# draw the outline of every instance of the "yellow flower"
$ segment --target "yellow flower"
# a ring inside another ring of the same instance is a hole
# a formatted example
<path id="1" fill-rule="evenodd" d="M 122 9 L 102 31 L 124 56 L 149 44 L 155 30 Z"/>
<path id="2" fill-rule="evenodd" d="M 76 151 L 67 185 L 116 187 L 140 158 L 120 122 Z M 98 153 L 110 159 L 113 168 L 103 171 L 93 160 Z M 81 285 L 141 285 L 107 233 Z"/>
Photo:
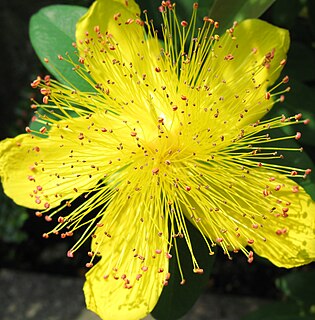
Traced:
<path id="1" fill-rule="evenodd" d="M 315 258 L 314 223 L 315 206 L 309 195 L 290 178 L 308 174 L 310 170 L 282 166 L 271 161 L 282 156 L 276 152 L 288 149 L 276 147 L 274 143 L 282 140 L 299 138 L 300 134 L 290 137 L 272 138 L 273 129 L 302 122 L 300 115 L 263 121 L 259 121 L 287 89 L 277 89 L 288 81 L 287 76 L 270 90 L 283 68 L 289 44 L 288 32 L 259 20 L 246 20 L 230 29 L 220 38 L 217 31 L 218 23 L 206 17 L 201 28 L 196 28 L 196 14 L 198 5 L 194 4 L 191 22 L 177 20 L 175 6 L 168 1 L 162 3 L 164 45 L 158 40 L 157 33 L 148 18 L 143 22 L 140 18 L 140 11 L 134 0 L 97 0 L 77 24 L 78 63 L 64 57 L 95 90 L 88 93 L 77 90 L 74 85 L 65 86 L 49 78 L 35 80 L 32 85 L 40 88 L 44 103 L 32 105 L 37 108 L 37 121 L 43 125 L 38 133 L 27 128 L 28 133 L 1 142 L 1 177 L 5 192 L 18 204 L 39 210 L 35 214 L 59 222 L 44 238 L 54 233 L 63 237 L 70 236 L 80 228 L 85 228 L 80 239 L 67 254 L 71 257 L 86 239 L 92 236 L 91 260 L 86 265 L 91 268 L 96 256 L 102 257 L 88 273 L 84 289 L 88 307 L 105 319 L 139 319 L 149 313 L 154 307 L 169 276 L 168 267 L 172 246 L 180 265 L 180 254 L 177 250 L 177 241 L 185 241 L 191 253 L 193 272 L 202 273 L 202 268 L 194 256 L 194 243 L 191 243 L 186 224 L 186 218 L 200 231 L 212 254 L 214 245 L 220 246 L 229 257 L 235 252 L 242 251 L 251 263 L 254 253 L 246 248 L 249 244 L 258 255 L 268 258 L 275 265 L 289 268 L 311 262 Z M 63 209 L 72 205 L 73 209 L 67 216 L 63 216 Z M 81 199 L 81 204 L 73 206 L 76 199 Z"/>

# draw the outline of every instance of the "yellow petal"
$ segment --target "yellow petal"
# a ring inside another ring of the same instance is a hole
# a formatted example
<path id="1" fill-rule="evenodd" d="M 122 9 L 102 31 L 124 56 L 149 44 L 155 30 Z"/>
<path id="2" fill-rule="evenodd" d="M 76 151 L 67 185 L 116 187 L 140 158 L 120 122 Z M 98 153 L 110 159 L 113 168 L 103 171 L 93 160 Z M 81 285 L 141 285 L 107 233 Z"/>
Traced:
<path id="1" fill-rule="evenodd" d="M 158 214 L 161 210 L 148 201 L 137 201 L 141 198 L 135 196 L 128 205 L 119 198 L 112 201 L 106 210 L 105 214 L 93 238 L 92 250 L 101 255 L 101 260 L 87 273 L 84 291 L 88 308 L 96 313 L 103 319 L 140 319 L 146 316 L 154 307 L 158 300 L 168 275 L 168 246 L 167 241 L 168 237 L 167 224 Z"/>
<path id="2" fill-rule="evenodd" d="M 103 179 L 105 173 L 116 172 L 122 165 L 116 161 L 109 169 L 108 165 L 115 156 L 117 160 L 121 155 L 117 147 L 117 142 L 112 134 L 101 129 L 112 120 L 93 113 L 90 117 L 83 117 L 60 121 L 52 127 L 45 139 L 27 134 L 23 134 L 11 139 L 7 139 L 1 142 L 0 146 L 1 156 L 0 160 L 1 166 L 1 178 L 5 193 L 18 204 L 29 208 L 44 209 L 55 207 L 63 200 L 74 199 L 96 187 L 99 181 Z M 124 134 L 130 136 L 130 129 Z"/>
<path id="3" fill-rule="evenodd" d="M 89 67 L 90 73 L 93 79 L 98 83 L 104 83 L 112 74 L 117 68 L 113 65 L 112 60 L 116 60 L 118 62 L 122 60 L 128 64 L 135 60 L 136 53 L 137 48 L 144 39 L 144 31 L 143 27 L 134 21 L 140 17 L 140 10 L 138 6 L 133 0 L 129 1 L 119 0 L 99 0 L 94 2 L 85 15 L 78 21 L 76 29 L 76 36 L 78 48 L 82 58 L 85 57 L 86 63 Z M 98 39 L 97 33 L 100 32 L 105 36 L 101 39 Z M 108 63 L 113 72 L 107 73 Z M 95 41 L 94 48 L 89 45 L 93 43 L 92 37 Z M 105 58 L 106 62 L 101 63 Z"/>
<path id="4" fill-rule="evenodd" d="M 237 81 L 237 76 L 242 75 L 247 73 L 250 78 L 250 67 L 253 67 L 253 63 L 255 59 L 258 63 L 263 63 L 269 53 L 274 54 L 274 57 L 268 62 L 269 66 L 262 68 L 262 69 L 255 78 L 257 84 L 262 83 L 271 86 L 278 78 L 282 70 L 279 67 L 282 60 L 286 58 L 290 43 L 289 33 L 287 30 L 280 28 L 258 19 L 250 19 L 241 22 L 235 29 L 234 35 L 236 38 L 230 48 L 231 52 L 235 52 L 234 62 L 233 65 L 227 63 L 224 69 L 224 77 L 228 79 L 234 78 Z M 229 37 L 227 34 L 223 37 Z"/>
<path id="5" fill-rule="evenodd" d="M 251 169 L 242 175 L 236 176 L 235 169 L 226 169 L 224 173 L 226 179 L 215 182 L 210 171 L 208 176 L 204 175 L 205 182 L 208 186 L 207 192 L 196 191 L 190 194 L 191 198 L 187 198 L 187 202 L 182 202 L 187 206 L 189 211 L 185 211 L 186 216 L 208 237 L 223 248 L 226 254 L 230 255 L 229 251 L 237 251 L 242 250 L 247 256 L 251 255 L 245 247 L 249 244 L 258 255 L 266 258 L 279 267 L 289 268 L 309 263 L 315 259 L 315 204 L 307 193 L 292 180 L 278 173 L 268 172 L 263 169 Z M 189 200 L 191 206 L 187 205 Z"/>
<path id="6" fill-rule="evenodd" d="M 274 26 L 266 22 L 256 19 L 244 20 L 237 26 L 232 34 L 227 33 L 216 42 L 204 65 L 200 78 L 204 79 L 211 90 L 212 96 L 217 102 L 217 108 L 220 107 L 220 100 L 224 106 L 220 110 L 220 117 L 226 119 L 229 123 L 231 130 L 236 127 L 256 122 L 258 120 L 271 109 L 273 102 L 273 98 L 266 99 L 266 94 L 267 88 L 273 84 L 280 75 L 282 68 L 281 61 L 285 59 L 289 46 L 290 41 L 288 31 Z"/>

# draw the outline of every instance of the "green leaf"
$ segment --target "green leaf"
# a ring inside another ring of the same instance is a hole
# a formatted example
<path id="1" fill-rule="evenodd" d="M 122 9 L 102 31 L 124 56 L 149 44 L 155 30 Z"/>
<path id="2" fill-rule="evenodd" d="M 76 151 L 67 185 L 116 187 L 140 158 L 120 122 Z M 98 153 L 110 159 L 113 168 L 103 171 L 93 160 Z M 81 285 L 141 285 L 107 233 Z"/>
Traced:
<path id="1" fill-rule="evenodd" d="M 272 4 L 276 0 L 235 0 L 231 1 L 223 0 L 215 0 L 210 10 L 208 16 L 220 22 L 221 30 L 224 30 L 231 27 L 234 21 L 241 21 L 250 18 L 256 18 L 262 15 Z M 207 2 L 206 0 L 202 0 L 201 3 Z"/>
<path id="2" fill-rule="evenodd" d="M 272 20 L 274 24 L 288 29 L 294 27 L 294 25 L 299 14 L 301 9 L 301 1 L 297 0 L 289 0 L 291 1 L 283 0 L 277 0 L 273 6 L 271 12 Z"/>
<path id="3" fill-rule="evenodd" d="M 315 66 L 315 51 L 310 47 L 302 43 L 296 41 L 292 41 L 288 54 L 287 64 L 284 70 L 292 79 L 302 81 L 302 82 L 309 81 L 315 81 L 315 72 L 314 74 Z"/>
<path id="4" fill-rule="evenodd" d="M 293 320 L 297 320 L 301 319 L 308 320 L 307 318 L 300 318 L 299 314 L 301 309 L 295 304 L 287 302 L 276 302 L 274 303 L 268 304 L 249 314 L 241 318 L 241 320 Z"/>
<path id="5" fill-rule="evenodd" d="M 83 91 L 90 91 L 94 89 L 74 71 L 72 69 L 73 67 L 71 63 L 58 59 L 58 55 L 64 56 L 68 52 L 70 58 L 77 64 L 78 58 L 74 52 L 75 50 L 72 45 L 75 40 L 75 27 L 78 20 L 87 10 L 86 8 L 78 6 L 62 5 L 52 5 L 44 8 L 32 16 L 29 29 L 31 42 L 39 58 L 54 77 L 61 82 L 74 87 Z M 49 63 L 43 62 L 46 57 L 49 61 Z"/>
<path id="6" fill-rule="evenodd" d="M 292 272 L 276 280 L 276 284 L 279 289 L 282 290 L 285 295 L 307 306 L 315 305 L 315 271 L 313 270 L 311 271 L 306 271 Z"/>
<path id="7" fill-rule="evenodd" d="M 188 222 L 187 225 L 194 253 L 200 267 L 204 269 L 204 274 L 195 274 L 193 271 L 191 255 L 184 239 L 177 238 L 178 249 L 182 268 L 186 282 L 184 285 L 180 285 L 181 279 L 175 252 L 171 252 L 173 257 L 170 261 L 170 271 L 171 275 L 168 286 L 164 287 L 162 294 L 155 308 L 151 313 L 155 319 L 162 320 L 175 320 L 186 314 L 196 301 L 205 288 L 209 280 L 209 276 L 214 262 L 214 256 L 210 256 L 206 244 L 199 231 Z"/>

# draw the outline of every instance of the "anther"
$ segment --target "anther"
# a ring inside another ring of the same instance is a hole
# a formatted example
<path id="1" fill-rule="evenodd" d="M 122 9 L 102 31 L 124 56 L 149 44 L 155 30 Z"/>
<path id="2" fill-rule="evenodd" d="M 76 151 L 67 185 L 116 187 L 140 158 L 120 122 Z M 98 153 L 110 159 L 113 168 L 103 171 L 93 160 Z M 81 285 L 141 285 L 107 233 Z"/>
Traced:
<path id="1" fill-rule="evenodd" d="M 91 268 L 93 265 L 93 263 L 91 262 L 87 263 L 86 262 L 86 266 L 87 268 Z"/>
<path id="2" fill-rule="evenodd" d="M 293 186 L 292 189 L 293 194 L 294 193 L 298 193 L 299 191 L 299 186 L 295 185 L 297 186 Z"/>
<path id="3" fill-rule="evenodd" d="M 309 175 L 312 171 L 311 169 L 306 169 L 305 171 L 305 175 Z"/>
<path id="4" fill-rule="evenodd" d="M 158 117 L 158 122 L 163 124 L 164 122 L 164 118 L 162 117 Z"/>
<path id="5" fill-rule="evenodd" d="M 308 125 L 310 123 L 310 119 L 307 119 L 302 122 L 306 125 Z"/>
<path id="6" fill-rule="evenodd" d="M 152 173 L 153 175 L 157 175 L 159 171 L 159 168 L 154 168 L 153 170 L 152 168 Z"/>
<path id="7" fill-rule="evenodd" d="M 181 26 L 183 27 L 187 27 L 188 25 L 187 21 L 183 20 L 182 22 L 181 20 Z"/>
<path id="8" fill-rule="evenodd" d="M 199 274 L 203 274 L 204 272 L 204 270 L 200 268 L 195 268 L 193 271 L 194 273 Z"/>
<path id="9" fill-rule="evenodd" d="M 84 138 L 84 134 L 83 133 L 79 133 L 78 138 L 79 140 L 83 140 Z"/>
<path id="10" fill-rule="evenodd" d="M 295 136 L 295 140 L 299 140 L 301 137 L 301 133 L 299 132 L 297 132 Z"/>
<path id="11" fill-rule="evenodd" d="M 248 261 L 247 259 L 248 263 L 252 263 L 254 259 L 253 254 L 253 253 L 251 250 L 248 255 Z"/>
<path id="12" fill-rule="evenodd" d="M 167 259 L 171 259 L 172 257 L 172 255 L 168 253 L 165 254 Z"/>
<path id="13" fill-rule="evenodd" d="M 57 223 L 63 223 L 64 222 L 64 218 L 60 216 L 60 218 L 59 216 L 57 221 L 59 222 Z"/>
<path id="14" fill-rule="evenodd" d="M 44 96 L 42 100 L 44 104 L 48 104 L 49 99 L 48 96 Z"/>
<path id="15" fill-rule="evenodd" d="M 43 126 L 43 127 L 40 128 L 40 133 L 44 134 L 47 130 L 47 128 Z"/>
<path id="16" fill-rule="evenodd" d="M 302 113 L 298 113 L 300 114 L 297 114 L 294 116 L 295 120 L 300 120 L 302 117 Z"/>
<path id="17" fill-rule="evenodd" d="M 286 76 L 282 79 L 282 81 L 284 84 L 289 82 L 289 78 L 290 77 Z"/>
<path id="18" fill-rule="evenodd" d="M 48 239 L 49 237 L 50 236 L 46 233 L 43 233 L 42 236 L 43 238 Z"/>

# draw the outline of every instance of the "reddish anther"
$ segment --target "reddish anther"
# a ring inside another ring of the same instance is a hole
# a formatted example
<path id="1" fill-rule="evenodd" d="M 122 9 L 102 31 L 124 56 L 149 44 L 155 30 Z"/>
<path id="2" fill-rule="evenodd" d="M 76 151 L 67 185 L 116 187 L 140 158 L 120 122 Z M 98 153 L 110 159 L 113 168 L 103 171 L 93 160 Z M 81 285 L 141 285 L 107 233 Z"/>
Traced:
<path id="1" fill-rule="evenodd" d="M 309 175 L 312 171 L 311 169 L 306 169 L 305 171 L 305 175 Z"/>
<path id="2" fill-rule="evenodd" d="M 59 222 L 57 223 L 63 223 L 64 222 L 64 218 L 60 216 L 60 218 L 59 216 L 57 221 Z"/>
<path id="3" fill-rule="evenodd" d="M 283 83 L 288 83 L 289 81 L 289 77 L 287 76 L 285 76 L 282 80 Z"/>
<path id="4" fill-rule="evenodd" d="M 203 274 L 204 272 L 204 270 L 200 268 L 195 268 L 193 271 L 194 273 L 199 274 Z"/>
<path id="5" fill-rule="evenodd" d="M 310 119 L 306 119 L 306 121 L 305 119 L 303 123 L 306 125 L 308 125 L 310 123 Z"/>
<path id="6" fill-rule="evenodd" d="M 295 136 L 295 140 L 299 140 L 301 137 L 301 132 L 297 132 Z"/>
<path id="7" fill-rule="evenodd" d="M 184 20 L 182 21 L 181 22 L 181 26 L 183 27 L 187 27 L 188 26 L 188 22 Z"/>

